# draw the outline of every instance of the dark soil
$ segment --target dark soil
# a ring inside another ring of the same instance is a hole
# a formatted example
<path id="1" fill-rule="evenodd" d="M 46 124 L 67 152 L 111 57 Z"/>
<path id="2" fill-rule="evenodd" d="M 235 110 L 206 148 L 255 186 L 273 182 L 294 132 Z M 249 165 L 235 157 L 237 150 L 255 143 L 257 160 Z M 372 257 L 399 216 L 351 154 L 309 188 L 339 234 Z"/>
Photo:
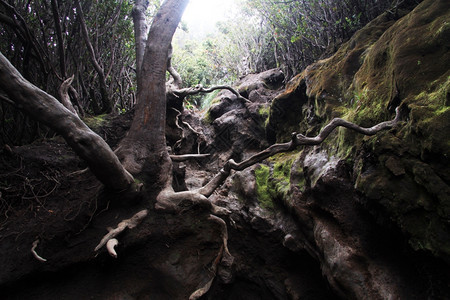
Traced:
<path id="1" fill-rule="evenodd" d="M 191 293 L 211 279 L 211 265 L 218 255 L 221 245 L 219 226 L 207 220 L 209 213 L 200 207 L 191 207 L 179 215 L 157 212 L 153 210 L 152 199 L 142 195 L 125 202 L 122 195 L 108 193 L 61 138 L 56 137 L 50 140 L 41 140 L 29 145 L 2 150 L 0 158 L 0 190 L 1 194 L 0 221 L 0 293 L 2 299 L 187 299 Z M 231 271 L 232 279 L 226 282 L 218 275 L 205 299 L 287 299 L 295 295 L 301 295 L 303 299 L 330 299 L 334 297 L 321 273 L 319 264 L 305 252 L 293 253 L 282 245 L 280 233 L 275 232 L 263 234 L 256 232 L 242 218 L 239 222 L 239 229 L 229 228 L 229 248 L 235 260 Z M 149 209 L 149 215 L 136 229 L 127 231 L 119 237 L 118 259 L 111 258 L 103 248 L 97 253 L 93 250 L 107 231 L 107 227 L 114 227 L 122 220 L 128 218 L 144 207 Z M 97 130 L 113 146 L 121 139 L 114 134 L 121 135 L 126 132 L 129 116 L 120 116 Z M 36 252 L 48 261 L 38 261 L 31 253 L 32 243 L 39 240 Z M 112 126 L 125 129 L 114 131 Z"/>

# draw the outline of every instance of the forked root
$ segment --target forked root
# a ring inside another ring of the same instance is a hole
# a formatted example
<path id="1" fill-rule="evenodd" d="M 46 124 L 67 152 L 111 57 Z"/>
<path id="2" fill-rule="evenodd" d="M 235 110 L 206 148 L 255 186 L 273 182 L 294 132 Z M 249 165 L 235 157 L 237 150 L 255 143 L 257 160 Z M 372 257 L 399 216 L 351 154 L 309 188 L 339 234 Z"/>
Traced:
<path id="1" fill-rule="evenodd" d="M 99 244 L 95 247 L 94 251 L 97 251 L 106 244 L 108 243 L 107 248 L 110 255 L 116 258 L 117 254 L 113 248 L 118 244 L 118 240 L 114 238 L 126 229 L 126 228 L 133 229 L 147 216 L 148 212 L 147 210 L 142 210 L 134 215 L 129 219 L 124 220 L 119 223 L 115 229 L 110 229 L 108 233 L 103 237 Z"/>

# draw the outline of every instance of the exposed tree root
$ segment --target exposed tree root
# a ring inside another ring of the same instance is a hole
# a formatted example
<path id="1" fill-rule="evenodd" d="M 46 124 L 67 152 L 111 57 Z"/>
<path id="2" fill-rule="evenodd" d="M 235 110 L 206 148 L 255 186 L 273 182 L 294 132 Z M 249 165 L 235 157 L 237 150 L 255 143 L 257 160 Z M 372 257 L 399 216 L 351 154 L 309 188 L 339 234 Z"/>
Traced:
<path id="1" fill-rule="evenodd" d="M 189 300 L 194 300 L 198 299 L 202 296 L 208 292 L 213 282 L 216 277 L 218 267 L 222 260 L 226 258 L 227 262 L 231 265 L 233 261 L 233 258 L 228 249 L 227 243 L 228 237 L 227 227 L 224 220 L 214 215 L 210 215 L 208 219 L 220 225 L 223 244 L 220 249 L 218 254 L 211 267 L 211 271 L 212 275 L 210 279 L 207 283 L 200 288 L 195 291 L 190 295 Z"/>
<path id="2" fill-rule="evenodd" d="M 97 251 L 103 246 L 113 239 L 127 228 L 132 229 L 134 228 L 147 216 L 148 212 L 147 210 L 141 210 L 129 219 L 124 220 L 119 223 L 115 229 L 110 229 L 108 233 L 103 237 L 99 244 L 95 247 L 94 251 Z M 114 245 L 114 241 L 109 244 L 108 251 L 113 257 L 118 257 L 114 250 L 114 246 L 117 245 L 118 241 L 116 239 L 117 243 Z"/>
<path id="3" fill-rule="evenodd" d="M 210 154 L 186 154 L 182 155 L 170 155 L 170 158 L 175 162 L 180 162 L 193 159 L 198 159 L 205 158 L 210 156 Z"/>
<path id="4" fill-rule="evenodd" d="M 178 113 L 175 119 L 175 124 L 180 131 L 181 129 L 182 134 L 181 138 L 175 143 L 174 148 L 174 149 L 179 145 L 180 145 L 182 141 L 185 137 L 184 130 L 181 126 L 180 123 L 184 125 L 197 136 L 197 154 L 200 154 L 200 146 L 203 141 L 205 141 L 205 139 L 204 135 L 196 130 L 187 122 L 181 120 L 182 114 L 180 111 L 172 107 L 172 111 L 173 110 Z"/>
<path id="5" fill-rule="evenodd" d="M 36 249 L 37 246 L 39 242 L 39 239 L 38 239 L 36 240 L 32 243 L 32 245 L 31 252 L 36 259 L 42 262 L 46 262 L 48 260 L 44 258 L 37 254 Z"/>
<path id="6" fill-rule="evenodd" d="M 106 246 L 108 252 L 112 257 L 117 258 L 117 254 L 114 248 L 114 247 L 118 245 L 118 243 L 119 243 L 117 239 L 114 238 L 107 241 Z"/>
<path id="7" fill-rule="evenodd" d="M 330 123 L 325 126 L 316 137 L 307 137 L 301 134 L 293 133 L 291 142 L 275 144 L 243 161 L 237 164 L 233 159 L 229 160 L 215 177 L 203 187 L 192 191 L 175 192 L 172 187 L 172 180 L 168 182 L 165 189 L 161 191 L 157 198 L 156 209 L 178 212 L 183 206 L 187 206 L 186 202 L 191 205 L 195 203 L 203 204 L 208 207 L 213 214 L 229 214 L 229 210 L 217 206 L 213 204 L 207 199 L 227 178 L 233 170 L 241 171 L 278 153 L 287 152 L 292 150 L 299 146 L 316 145 L 322 143 L 334 129 L 340 126 L 345 127 L 366 135 L 373 135 L 382 130 L 391 128 L 399 122 L 400 118 L 400 111 L 398 106 L 396 109 L 396 115 L 393 120 L 382 122 L 369 128 L 365 128 L 345 120 L 338 118 L 333 119 Z"/>
<path id="8" fill-rule="evenodd" d="M 241 162 L 237 163 L 232 159 L 227 162 L 216 176 L 208 183 L 203 187 L 197 190 L 200 194 L 209 197 L 226 179 L 232 170 L 241 171 L 274 155 L 279 153 L 291 151 L 300 146 L 318 145 L 324 141 L 334 129 L 340 126 L 350 129 L 365 135 L 373 135 L 383 130 L 390 129 L 398 123 L 400 119 L 400 110 L 398 106 L 396 109 L 396 115 L 393 120 L 382 122 L 369 128 L 365 128 L 345 120 L 338 118 L 333 119 L 330 123 L 325 126 L 316 137 L 307 137 L 301 134 L 292 133 L 292 141 L 285 143 L 275 144 L 260 152 Z"/>
<path id="9" fill-rule="evenodd" d="M 183 98 L 189 95 L 193 95 L 201 93 L 210 93 L 216 90 L 222 90 L 224 89 L 229 91 L 234 94 L 237 98 L 237 99 L 242 100 L 249 103 L 253 103 L 251 101 L 244 97 L 238 92 L 236 90 L 229 86 L 224 85 L 214 86 L 209 88 L 205 88 L 201 85 L 196 85 L 198 86 L 192 87 L 172 90 L 168 91 L 176 96 L 176 97 Z"/>
<path id="10" fill-rule="evenodd" d="M 157 197 L 157 202 L 155 205 L 155 209 L 168 211 L 177 212 L 187 207 L 197 204 L 201 205 L 209 209 L 211 213 L 219 215 L 226 215 L 230 213 L 228 209 L 215 205 L 204 196 L 196 191 L 187 191 L 175 192 L 171 186 L 172 185 L 168 185 L 163 191 L 161 191 Z"/>
<path id="11" fill-rule="evenodd" d="M 217 268 L 222 258 L 223 254 L 224 247 L 223 244 L 220 248 L 219 252 L 213 263 L 211 267 L 212 276 L 208 282 L 200 288 L 196 290 L 190 295 L 189 300 L 194 300 L 198 299 L 208 292 L 216 276 L 217 272 Z"/>

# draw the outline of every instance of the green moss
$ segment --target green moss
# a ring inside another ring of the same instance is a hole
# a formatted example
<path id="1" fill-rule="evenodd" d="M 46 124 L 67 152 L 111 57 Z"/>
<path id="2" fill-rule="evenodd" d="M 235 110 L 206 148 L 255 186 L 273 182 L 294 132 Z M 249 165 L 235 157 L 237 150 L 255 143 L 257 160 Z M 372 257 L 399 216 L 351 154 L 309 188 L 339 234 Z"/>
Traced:
<path id="1" fill-rule="evenodd" d="M 268 118 L 269 117 L 270 107 L 262 106 L 261 106 L 258 111 L 259 115 L 260 115 L 264 118 Z"/>
<path id="2" fill-rule="evenodd" d="M 256 186 L 256 192 L 258 201 L 263 208 L 270 209 L 274 209 L 274 204 L 271 196 L 269 182 L 270 173 L 270 169 L 268 166 L 260 164 L 255 170 Z"/>
<path id="3" fill-rule="evenodd" d="M 105 123 L 106 121 L 106 116 L 107 118 L 108 114 L 101 114 L 103 115 L 91 116 L 90 116 L 83 118 L 83 120 L 88 127 L 95 131 L 100 129 Z"/>

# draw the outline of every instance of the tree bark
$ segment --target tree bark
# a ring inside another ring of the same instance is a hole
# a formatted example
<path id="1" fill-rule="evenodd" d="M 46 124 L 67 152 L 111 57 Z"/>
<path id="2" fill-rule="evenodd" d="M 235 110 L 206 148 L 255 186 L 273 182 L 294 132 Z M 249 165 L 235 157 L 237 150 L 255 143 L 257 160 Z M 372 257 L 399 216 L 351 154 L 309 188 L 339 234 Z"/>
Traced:
<path id="1" fill-rule="evenodd" d="M 149 184 L 157 184 L 160 189 L 168 182 L 171 175 L 171 161 L 166 146 L 165 132 L 166 114 L 166 93 L 165 82 L 169 50 L 172 38 L 187 4 L 189 0 L 167 0 L 163 4 L 154 18 L 148 36 L 138 80 L 137 103 L 135 109 L 135 115 L 130 129 L 127 135 L 121 142 L 116 152 L 126 169 L 133 174 L 141 174 Z"/>
<path id="2" fill-rule="evenodd" d="M 136 0 L 134 6 L 132 10 L 132 14 L 134 27 L 134 31 L 136 52 L 136 69 L 137 77 L 140 78 L 140 71 L 142 63 L 146 45 L 146 37 L 148 29 L 146 22 L 145 12 L 148 6 L 148 0 Z"/>
<path id="3" fill-rule="evenodd" d="M 0 52 L 0 88 L 17 107 L 35 119 L 51 128 L 63 136 L 66 141 L 80 157 L 86 161 L 94 174 L 106 187 L 116 190 L 120 190 L 127 189 L 134 181 L 133 177 L 125 170 L 114 153 L 102 138 L 95 133 L 83 122 L 74 114 L 67 109 L 56 99 L 38 88 L 26 80 Z"/>

